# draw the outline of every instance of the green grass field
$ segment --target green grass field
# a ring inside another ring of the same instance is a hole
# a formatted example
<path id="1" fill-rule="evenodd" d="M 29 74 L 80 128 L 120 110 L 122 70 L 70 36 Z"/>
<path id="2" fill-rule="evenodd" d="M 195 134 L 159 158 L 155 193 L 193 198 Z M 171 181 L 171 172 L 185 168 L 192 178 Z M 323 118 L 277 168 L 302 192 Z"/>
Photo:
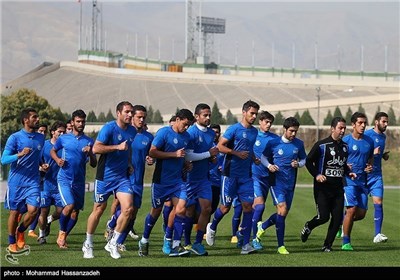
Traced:
<path id="1" fill-rule="evenodd" d="M 276 253 L 277 242 L 274 228 L 268 229 L 262 241 L 264 249 L 255 254 L 249 255 L 240 255 L 240 250 L 230 243 L 231 229 L 231 217 L 232 211 L 223 219 L 218 228 L 216 243 L 214 247 L 205 246 L 209 253 L 207 257 L 192 256 L 188 258 L 173 258 L 163 255 L 161 250 L 163 237 L 162 230 L 162 221 L 160 217 L 154 228 L 150 240 L 150 256 L 142 258 L 137 255 L 137 241 L 133 241 L 129 236 L 126 243 L 128 251 L 122 253 L 122 258 L 118 260 L 113 260 L 103 248 L 105 244 L 103 235 L 106 221 L 109 216 L 108 208 L 101 220 L 95 235 L 95 259 L 83 259 L 81 249 L 85 236 L 87 218 L 92 208 L 92 193 L 86 193 L 86 209 L 81 212 L 79 221 L 68 238 L 69 249 L 64 250 L 59 249 L 55 242 L 58 229 L 58 222 L 52 224 L 52 230 L 46 245 L 39 245 L 34 238 L 26 237 L 26 241 L 30 248 L 29 255 L 18 256 L 19 265 L 9 263 L 5 258 L 7 243 L 7 221 L 8 213 L 2 206 L 1 217 L 1 266 L 9 269 L 21 267 L 41 267 L 64 268 L 84 267 L 88 268 L 119 267 L 212 267 L 328 267 L 398 267 L 400 263 L 399 259 L 400 245 L 399 223 L 400 211 L 400 189 L 386 189 L 385 192 L 383 233 L 389 237 L 388 243 L 376 244 L 372 242 L 374 234 L 372 202 L 370 200 L 370 208 L 365 219 L 354 224 L 352 236 L 352 244 L 356 251 L 351 252 L 344 252 L 340 250 L 341 239 L 337 239 L 333 247 L 334 251 L 330 253 L 320 252 L 326 232 L 327 224 L 315 229 L 306 243 L 302 243 L 299 235 L 301 229 L 305 222 L 313 217 L 315 213 L 314 204 L 312 196 L 312 188 L 296 188 L 294 199 L 291 211 L 286 221 L 286 232 L 285 245 L 291 255 L 280 255 Z M 144 218 L 150 208 L 149 197 L 151 188 L 145 188 L 143 206 L 139 213 L 135 228 L 138 232 L 142 232 Z M 275 210 L 268 197 L 264 219 Z"/>

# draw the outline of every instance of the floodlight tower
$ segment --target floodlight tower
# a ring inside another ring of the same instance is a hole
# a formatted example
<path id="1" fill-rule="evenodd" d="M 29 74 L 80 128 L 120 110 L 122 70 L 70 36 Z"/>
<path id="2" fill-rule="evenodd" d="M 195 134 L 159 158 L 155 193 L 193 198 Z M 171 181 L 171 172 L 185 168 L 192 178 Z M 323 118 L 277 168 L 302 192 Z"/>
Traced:
<path id="1" fill-rule="evenodd" d="M 199 41 L 199 56 L 202 56 L 204 59 L 204 64 L 208 63 L 206 58 L 212 57 L 214 50 L 214 34 L 225 34 L 225 19 L 207 17 L 199 16 L 197 19 L 197 29 L 201 35 L 203 42 Z M 201 43 L 203 43 L 203 48 L 201 48 Z"/>
<path id="2" fill-rule="evenodd" d="M 98 14 L 100 11 L 97 6 L 97 0 L 93 0 L 92 3 L 92 40 L 91 49 L 94 50 L 99 50 L 100 48 L 97 43 L 98 41 L 98 29 L 97 25 L 98 21 Z"/>
<path id="3" fill-rule="evenodd" d="M 185 28 L 186 32 L 185 37 L 185 58 L 188 63 L 194 63 L 198 54 L 198 50 L 195 49 L 198 45 L 198 36 L 196 36 L 197 32 L 196 27 L 196 21 L 198 14 L 200 14 L 201 5 L 200 1 L 194 1 L 186 0 L 186 7 Z"/>

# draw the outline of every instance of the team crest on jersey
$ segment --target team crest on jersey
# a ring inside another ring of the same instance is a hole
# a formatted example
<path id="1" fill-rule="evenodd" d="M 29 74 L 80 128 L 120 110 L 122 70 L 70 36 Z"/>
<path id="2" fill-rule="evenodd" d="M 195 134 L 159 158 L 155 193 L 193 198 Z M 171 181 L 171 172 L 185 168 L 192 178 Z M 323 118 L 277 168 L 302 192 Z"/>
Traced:
<path id="1" fill-rule="evenodd" d="M 256 140 L 255 144 L 256 146 L 260 146 L 261 144 L 260 140 Z"/>
<path id="2" fill-rule="evenodd" d="M 354 151 L 358 150 L 358 149 L 357 145 L 353 145 L 352 148 Z"/>
<path id="3" fill-rule="evenodd" d="M 329 147 L 330 151 L 330 153 L 332 156 L 336 156 L 334 155 L 336 154 L 333 147 Z"/>
<path id="4" fill-rule="evenodd" d="M 203 140 L 202 136 L 199 136 L 199 139 L 198 139 L 200 143 L 204 141 Z"/>
<path id="5" fill-rule="evenodd" d="M 173 141 L 174 144 L 177 144 L 178 142 L 177 138 L 174 138 Z"/>
<path id="6" fill-rule="evenodd" d="M 242 136 L 243 138 L 247 138 L 247 136 L 246 132 L 243 132 Z"/>
<path id="7" fill-rule="evenodd" d="M 284 153 L 282 149 L 279 149 L 278 152 L 279 155 L 283 155 L 283 153 Z"/>
<path id="8" fill-rule="evenodd" d="M 40 151 L 42 148 L 43 147 L 39 144 L 37 147 L 38 150 Z"/>
<path id="9" fill-rule="evenodd" d="M 298 149 L 296 148 L 294 149 L 293 150 L 293 154 L 298 154 Z"/>
<path id="10" fill-rule="evenodd" d="M 144 140 L 140 143 L 142 143 L 142 145 L 146 146 L 148 143 L 149 142 Z"/>
<path id="11" fill-rule="evenodd" d="M 118 134 L 117 138 L 120 142 L 122 139 L 122 135 L 120 134 Z"/>
<path id="12" fill-rule="evenodd" d="M 344 145 L 343 150 L 345 152 L 347 152 L 347 149 Z"/>
<path id="13" fill-rule="evenodd" d="M 379 139 L 377 138 L 375 138 L 375 140 L 378 144 L 379 143 Z"/>

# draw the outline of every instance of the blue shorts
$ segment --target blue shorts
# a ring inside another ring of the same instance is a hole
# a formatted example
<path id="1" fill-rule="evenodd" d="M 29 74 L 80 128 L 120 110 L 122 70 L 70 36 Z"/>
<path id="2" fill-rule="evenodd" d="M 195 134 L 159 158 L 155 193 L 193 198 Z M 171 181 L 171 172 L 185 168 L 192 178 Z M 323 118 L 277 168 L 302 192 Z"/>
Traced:
<path id="1" fill-rule="evenodd" d="M 186 183 L 187 200 L 186 207 L 188 207 L 196 203 L 196 201 L 200 198 L 205 199 L 211 201 L 212 199 L 212 195 L 211 182 L 208 180 L 201 180 L 203 181 L 199 181 Z"/>
<path id="2" fill-rule="evenodd" d="M 347 207 L 351 207 L 356 206 L 359 208 L 367 210 L 368 208 L 368 189 L 365 187 L 352 185 L 350 186 L 345 186 L 344 189 L 345 193 L 344 194 L 345 202 L 344 206 Z"/>
<path id="3" fill-rule="evenodd" d="M 57 207 L 63 207 L 60 194 L 57 189 L 57 191 L 42 191 L 41 194 L 41 202 L 40 207 L 42 208 L 46 208 L 52 206 L 50 205 L 54 205 Z"/>
<path id="4" fill-rule="evenodd" d="M 281 186 L 270 186 L 270 191 L 274 207 L 275 206 L 279 204 L 279 203 L 286 202 L 287 211 L 288 210 L 290 210 L 294 195 L 294 189 L 292 188 L 288 188 Z"/>
<path id="5" fill-rule="evenodd" d="M 30 186 L 20 186 L 12 187 L 8 186 L 5 198 L 5 202 L 4 205 L 5 209 L 12 210 L 22 211 L 26 208 L 26 204 L 36 207 L 40 207 L 40 192 L 39 181 L 38 184 Z"/>
<path id="6" fill-rule="evenodd" d="M 63 208 L 64 207 L 73 204 L 75 210 L 79 210 L 83 209 L 84 205 L 85 188 L 85 184 L 72 184 L 72 183 L 65 180 L 60 180 L 59 178 L 58 183 L 59 195 L 60 195 Z"/>
<path id="7" fill-rule="evenodd" d="M 237 196 L 240 202 L 244 202 L 253 203 L 254 199 L 254 195 L 253 180 L 252 178 L 233 178 L 225 176 L 222 176 L 221 199 L 221 203 L 225 206 L 229 207 L 233 204 L 233 199 Z"/>
<path id="8" fill-rule="evenodd" d="M 383 180 L 382 176 L 370 176 L 372 177 L 368 177 L 367 184 L 369 195 L 372 196 L 376 197 L 383 198 L 384 188 L 383 184 Z"/>
<path id="9" fill-rule="evenodd" d="M 253 176 L 254 186 L 254 197 L 263 197 L 265 201 L 266 200 L 268 196 L 269 188 L 270 190 L 269 177 L 267 176 L 265 177 Z"/>
<path id="10" fill-rule="evenodd" d="M 127 178 L 125 179 L 121 179 L 118 181 L 111 181 L 107 182 L 105 181 L 95 180 L 94 187 L 94 199 L 95 203 L 100 203 L 98 204 L 106 203 L 110 195 L 114 195 L 119 192 L 126 193 L 133 195 L 133 190 L 129 179 Z"/>
<path id="11" fill-rule="evenodd" d="M 185 200 L 187 199 L 185 183 L 183 182 L 179 182 L 173 185 L 164 185 L 160 184 L 152 183 L 151 188 L 151 197 L 152 207 L 155 208 L 159 208 L 163 206 L 164 202 L 169 200 L 174 197 Z"/>

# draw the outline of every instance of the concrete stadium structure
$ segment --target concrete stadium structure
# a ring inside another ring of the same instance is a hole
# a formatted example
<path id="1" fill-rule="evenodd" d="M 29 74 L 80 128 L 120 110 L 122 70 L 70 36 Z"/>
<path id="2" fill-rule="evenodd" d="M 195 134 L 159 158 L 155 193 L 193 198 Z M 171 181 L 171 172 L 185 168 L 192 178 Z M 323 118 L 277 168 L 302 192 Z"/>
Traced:
<path id="1" fill-rule="evenodd" d="M 344 77 L 340 79 L 333 77 L 305 78 L 276 74 L 272 77 L 265 77 L 238 75 L 221 75 L 137 70 L 105 67 L 75 62 L 62 62 L 58 63 L 44 63 L 26 74 L 1 86 L 3 94 L 8 94 L 21 88 L 34 89 L 38 95 L 47 99 L 52 106 L 59 107 L 61 111 L 70 113 L 79 107 L 87 112 L 93 110 L 97 115 L 101 112 L 107 113 L 109 109 L 114 113 L 116 104 L 124 99 L 136 104 L 141 104 L 160 111 L 165 122 L 179 108 L 187 108 L 193 110 L 198 103 L 203 102 L 212 105 L 216 101 L 222 114 L 225 115 L 228 109 L 240 118 L 242 104 L 250 99 L 260 103 L 261 109 L 276 113 L 280 110 L 285 117 L 294 115 L 297 110 L 300 114 L 307 108 L 316 121 L 318 104 L 316 87 L 320 87 L 320 125 L 330 109 L 332 114 L 337 105 L 345 115 L 349 105 L 354 113 L 360 104 L 365 109 L 369 119 L 372 119 L 379 105 L 381 110 L 386 111 L 392 106 L 398 118 L 400 110 L 400 82 L 395 79 L 387 79 L 380 77 Z"/>

